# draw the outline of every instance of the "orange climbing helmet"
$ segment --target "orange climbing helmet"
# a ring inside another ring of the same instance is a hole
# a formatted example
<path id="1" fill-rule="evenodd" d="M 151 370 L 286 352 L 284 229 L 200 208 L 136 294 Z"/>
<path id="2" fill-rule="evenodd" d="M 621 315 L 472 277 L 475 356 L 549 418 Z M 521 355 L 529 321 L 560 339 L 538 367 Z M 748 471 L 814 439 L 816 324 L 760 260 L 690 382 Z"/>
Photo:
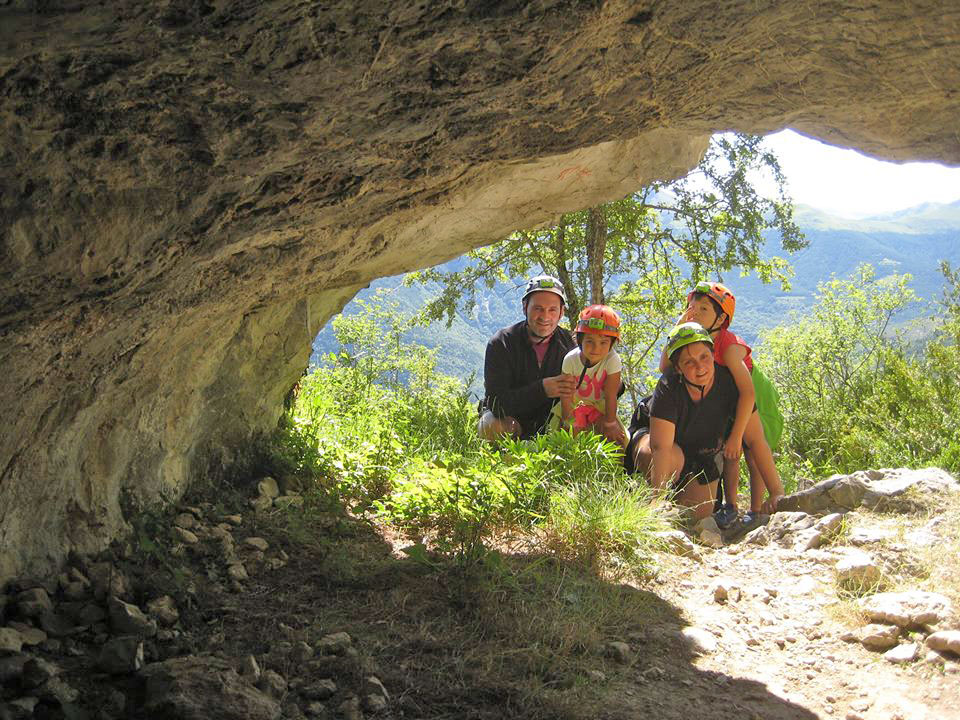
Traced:
<path id="1" fill-rule="evenodd" d="M 595 304 L 587 307 L 581 311 L 575 332 L 579 334 L 586 333 L 604 335 L 619 339 L 621 322 L 617 313 L 609 305 Z"/>
<path id="2" fill-rule="evenodd" d="M 687 297 L 687 304 L 697 294 L 704 295 L 713 301 L 727 317 L 721 327 L 722 330 L 729 326 L 734 316 L 736 302 L 734 294 L 724 285 L 718 282 L 710 282 L 704 281 L 698 283 L 690 292 Z"/>

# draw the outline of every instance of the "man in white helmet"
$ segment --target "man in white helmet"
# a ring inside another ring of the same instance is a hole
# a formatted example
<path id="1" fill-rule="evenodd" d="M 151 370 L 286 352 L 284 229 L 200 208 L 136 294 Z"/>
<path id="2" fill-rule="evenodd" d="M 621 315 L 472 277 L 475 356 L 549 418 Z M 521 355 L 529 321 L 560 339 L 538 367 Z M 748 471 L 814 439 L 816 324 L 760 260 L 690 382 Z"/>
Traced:
<path id="1" fill-rule="evenodd" d="M 527 439 L 544 430 L 554 402 L 561 397 L 572 395 L 578 378 L 561 372 L 563 358 L 575 344 L 569 331 L 558 326 L 563 315 L 566 298 L 562 285 L 555 277 L 540 275 L 528 281 L 522 301 L 525 319 L 496 333 L 486 346 L 484 370 L 485 393 L 478 429 L 481 437 L 492 441 L 505 434 Z"/>

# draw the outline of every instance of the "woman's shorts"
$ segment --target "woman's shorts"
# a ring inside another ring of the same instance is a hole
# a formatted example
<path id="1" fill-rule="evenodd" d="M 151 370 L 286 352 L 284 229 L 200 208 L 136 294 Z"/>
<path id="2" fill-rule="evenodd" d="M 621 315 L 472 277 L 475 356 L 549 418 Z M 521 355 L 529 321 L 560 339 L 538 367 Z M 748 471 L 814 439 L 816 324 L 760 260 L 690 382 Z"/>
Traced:
<path id="1" fill-rule="evenodd" d="M 719 480 L 722 476 L 722 468 L 723 458 L 722 453 L 719 452 L 707 458 L 696 456 L 692 458 L 687 458 L 685 453 L 685 464 L 678 478 L 672 485 L 672 489 L 677 492 L 681 491 L 693 478 L 701 485 L 708 485 Z"/>

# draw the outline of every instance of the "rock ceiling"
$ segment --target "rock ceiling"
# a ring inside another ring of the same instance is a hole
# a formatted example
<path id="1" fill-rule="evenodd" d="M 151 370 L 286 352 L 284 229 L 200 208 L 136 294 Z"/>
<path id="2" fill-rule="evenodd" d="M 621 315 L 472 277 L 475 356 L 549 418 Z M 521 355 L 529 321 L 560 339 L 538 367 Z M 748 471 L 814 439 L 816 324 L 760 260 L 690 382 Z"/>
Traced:
<path id="1" fill-rule="evenodd" d="M 536 2 L 289 2 L 167 0 L 161 3 L 0 0 L 0 413 L 0 579 L 51 568 L 71 549 L 96 550 L 123 529 L 125 504 L 177 498 L 187 486 L 236 461 L 250 435 L 276 423 L 284 395 L 306 364 L 313 334 L 360 287 L 377 277 L 435 263 L 572 209 L 624 195 L 647 181 L 677 177 L 696 163 L 712 132 L 731 129 L 764 133 L 786 127 L 892 160 L 925 159 L 960 164 L 960 6 L 944 2 Z"/>

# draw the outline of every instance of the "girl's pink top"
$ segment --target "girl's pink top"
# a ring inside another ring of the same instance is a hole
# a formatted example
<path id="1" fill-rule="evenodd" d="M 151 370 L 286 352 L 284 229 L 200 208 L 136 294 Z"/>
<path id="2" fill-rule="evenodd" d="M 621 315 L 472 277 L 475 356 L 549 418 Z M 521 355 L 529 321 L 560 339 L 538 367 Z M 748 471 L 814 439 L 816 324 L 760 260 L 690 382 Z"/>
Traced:
<path id="1" fill-rule="evenodd" d="M 721 365 L 725 365 L 723 357 L 727 348 L 733 345 L 739 345 L 744 347 L 746 351 L 744 362 L 748 370 L 752 372 L 753 366 L 751 355 L 751 349 L 742 338 L 727 329 L 722 329 L 714 338 L 714 353 L 715 361 Z"/>

